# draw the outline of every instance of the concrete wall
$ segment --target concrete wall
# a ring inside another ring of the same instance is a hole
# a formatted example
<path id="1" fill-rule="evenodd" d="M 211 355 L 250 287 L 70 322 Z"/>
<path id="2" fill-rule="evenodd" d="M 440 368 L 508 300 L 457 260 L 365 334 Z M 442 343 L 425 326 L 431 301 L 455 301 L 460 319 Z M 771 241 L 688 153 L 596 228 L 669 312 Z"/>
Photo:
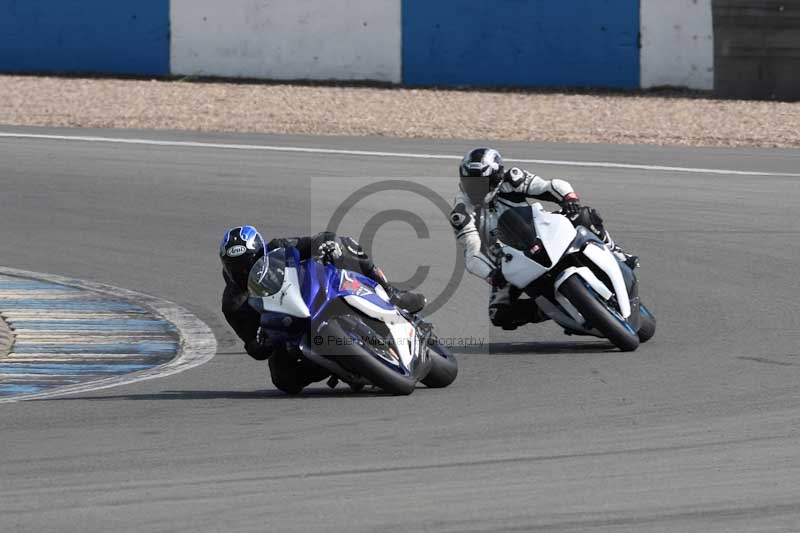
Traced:
<path id="1" fill-rule="evenodd" d="M 372 80 L 399 83 L 401 79 L 401 49 L 400 0 L 171 0 L 172 39 L 171 54 L 172 73 L 177 74 L 264 78 L 273 79 L 305 79 Z"/>
<path id="2" fill-rule="evenodd" d="M 715 40 L 715 90 L 718 95 L 731 98 L 755 98 L 800 101 L 800 0 L 713 0 Z"/>
<path id="3" fill-rule="evenodd" d="M 169 73 L 169 0 L 0 0 L 0 71 L 15 72 L 103 73 L 164 75 Z"/>
<path id="4" fill-rule="evenodd" d="M 667 86 L 713 89 L 715 80 L 711 0 L 103 0 L 0 0 L 0 71 L 222 76 L 288 80 L 367 80 L 414 85 L 465 86 L 528 86 L 633 88 Z M 800 0 L 712 0 L 746 6 L 752 3 L 787 7 L 776 21 L 781 42 L 800 34 L 794 12 Z M 784 53 L 782 44 L 773 45 L 770 30 L 765 33 L 766 45 L 730 44 L 718 48 L 717 60 L 734 57 L 739 49 L 770 49 L 748 64 L 748 75 L 759 75 L 765 60 Z M 776 92 L 793 79 L 794 63 L 769 59 L 776 74 Z M 722 16 L 723 28 L 731 27 L 736 35 L 748 34 L 748 19 Z M 737 77 L 734 65 L 731 80 Z"/>
<path id="5" fill-rule="evenodd" d="M 403 32 L 403 81 L 410 85 L 531 86 L 572 86 L 634 88 L 639 86 L 639 58 L 637 40 L 639 28 L 639 0 L 434 0 L 404 0 L 402 4 Z"/>
<path id="6" fill-rule="evenodd" d="M 714 55 L 711 0 L 641 0 L 640 22 L 641 34 L 641 87 L 671 86 L 710 90 L 714 88 Z"/>

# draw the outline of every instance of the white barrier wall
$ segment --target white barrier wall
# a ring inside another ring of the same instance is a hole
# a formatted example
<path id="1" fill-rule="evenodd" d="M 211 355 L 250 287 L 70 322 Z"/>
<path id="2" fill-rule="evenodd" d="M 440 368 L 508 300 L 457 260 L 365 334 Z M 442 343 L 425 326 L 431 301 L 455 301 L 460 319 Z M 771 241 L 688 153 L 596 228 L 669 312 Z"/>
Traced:
<path id="1" fill-rule="evenodd" d="M 687 87 L 694 89 L 712 90 L 714 83 L 713 30 L 712 19 L 711 0 L 641 0 L 640 17 L 641 48 L 640 53 L 640 83 L 643 88 L 662 86 Z"/>
<path id="2" fill-rule="evenodd" d="M 369 80 L 399 83 L 401 78 L 401 0 L 172 0 L 170 8 L 171 28 L 171 70 L 173 74 L 264 78 L 268 79 Z"/>

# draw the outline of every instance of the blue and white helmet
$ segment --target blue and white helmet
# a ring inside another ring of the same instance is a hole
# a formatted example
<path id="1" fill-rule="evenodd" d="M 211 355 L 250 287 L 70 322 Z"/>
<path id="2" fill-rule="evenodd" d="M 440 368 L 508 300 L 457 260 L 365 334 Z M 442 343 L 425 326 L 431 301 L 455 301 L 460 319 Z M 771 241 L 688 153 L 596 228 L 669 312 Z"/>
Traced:
<path id="1" fill-rule="evenodd" d="M 503 158 L 497 150 L 491 148 L 481 147 L 472 150 L 465 155 L 461 162 L 459 169 L 461 190 L 469 197 L 473 204 L 480 204 L 484 198 L 502 179 L 504 172 Z"/>
<path id="2" fill-rule="evenodd" d="M 219 250 L 220 258 L 223 265 L 223 271 L 225 276 L 239 286 L 242 290 L 246 289 L 249 272 L 255 263 L 264 255 L 266 246 L 262 236 L 254 226 L 240 226 L 229 229 L 222 238 Z"/>

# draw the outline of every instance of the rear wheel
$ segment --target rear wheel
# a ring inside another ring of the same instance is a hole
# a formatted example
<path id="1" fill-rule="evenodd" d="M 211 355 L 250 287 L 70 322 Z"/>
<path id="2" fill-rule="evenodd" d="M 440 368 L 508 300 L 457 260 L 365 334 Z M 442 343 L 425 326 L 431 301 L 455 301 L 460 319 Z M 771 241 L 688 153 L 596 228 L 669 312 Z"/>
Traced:
<path id="1" fill-rule="evenodd" d="M 454 381 L 458 372 L 458 365 L 455 357 L 446 346 L 439 344 L 436 337 L 432 335 L 428 348 L 432 363 L 431 368 L 426 377 L 420 381 L 429 388 L 441 388 L 446 387 Z"/>
<path id="2" fill-rule="evenodd" d="M 383 357 L 377 352 L 383 348 L 361 342 L 361 335 L 354 332 L 349 332 L 349 328 L 344 327 L 336 317 L 328 321 L 318 332 L 317 336 L 324 340 L 339 340 L 340 342 L 327 342 L 314 348 L 323 354 L 335 356 L 337 362 L 351 372 L 365 378 L 371 383 L 389 393 L 397 395 L 407 395 L 413 392 L 417 384 L 413 377 L 403 374 L 401 369 L 391 367 L 392 363 L 383 361 Z M 373 332 L 373 338 L 378 338 L 380 334 Z"/>
<path id="3" fill-rule="evenodd" d="M 656 320 L 654 316 L 645 306 L 640 304 L 640 315 L 641 325 L 637 333 L 638 336 L 641 343 L 647 342 L 655 334 L 656 326 Z"/>
<path id="4" fill-rule="evenodd" d="M 640 340 L 636 333 L 619 313 L 599 297 L 592 289 L 588 287 L 580 276 L 573 275 L 563 282 L 559 289 L 583 316 L 592 328 L 596 329 L 622 351 L 633 351 L 638 347 Z"/>

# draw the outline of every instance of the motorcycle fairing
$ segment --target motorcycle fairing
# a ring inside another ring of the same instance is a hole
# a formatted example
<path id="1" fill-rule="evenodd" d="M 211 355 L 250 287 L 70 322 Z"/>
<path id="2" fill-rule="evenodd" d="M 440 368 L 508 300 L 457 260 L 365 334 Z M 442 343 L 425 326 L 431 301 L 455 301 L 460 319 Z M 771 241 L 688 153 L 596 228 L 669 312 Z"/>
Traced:
<path id="1" fill-rule="evenodd" d="M 414 358 L 419 353 L 419 338 L 416 328 L 405 320 L 401 323 L 386 323 L 394 341 L 394 345 L 403 365 L 407 371 L 411 371 Z"/>
<path id="2" fill-rule="evenodd" d="M 399 313 L 396 307 L 389 302 L 389 297 L 385 290 L 375 281 L 356 272 L 345 270 L 338 271 L 334 270 L 330 271 L 328 289 L 330 299 L 340 297 L 351 307 L 363 314 L 378 321 L 385 323 L 394 342 L 394 347 L 404 368 L 410 372 L 413 361 L 418 351 L 419 338 L 415 327 L 404 317 Z"/>
<path id="3" fill-rule="evenodd" d="M 577 231 L 570 221 L 564 216 L 551 213 L 545 210 L 541 204 L 537 202 L 531 205 L 535 229 L 542 242 L 547 243 L 546 250 L 553 265 L 559 261 L 576 237 Z"/>
<path id="4" fill-rule="evenodd" d="M 389 303 L 389 297 L 380 285 L 373 280 L 355 272 L 347 270 L 340 270 L 331 264 L 325 265 L 313 259 L 301 262 L 301 267 L 305 281 L 303 287 L 305 300 L 311 310 L 312 318 L 316 318 L 328 304 L 338 298 L 342 298 L 349 302 L 355 299 L 368 302 L 371 308 L 376 307 L 385 311 L 395 311 L 394 306 Z"/>
<path id="5" fill-rule="evenodd" d="M 503 255 L 501 267 L 503 277 L 511 284 L 520 288 L 524 288 L 547 272 L 548 268 L 531 259 L 522 251 L 504 244 L 501 248 Z"/>
<path id="6" fill-rule="evenodd" d="M 310 260 L 301 263 L 302 280 L 304 281 L 302 287 L 303 297 L 311 311 L 312 318 L 315 318 L 327 303 L 328 295 L 328 277 L 329 273 L 326 265 L 316 261 Z"/>
<path id="7" fill-rule="evenodd" d="M 528 208 L 522 208 L 529 212 L 535 233 L 527 238 L 515 239 L 515 241 L 523 241 L 528 250 L 520 250 L 504 243 L 501 248 L 503 255 L 501 267 L 503 275 L 508 282 L 519 288 L 524 288 L 550 270 L 560 259 L 573 242 L 578 232 L 565 217 L 552 214 L 544 210 L 540 203 L 534 203 Z M 544 249 L 549 261 L 536 261 L 537 255 L 541 254 Z M 522 219 L 528 218 L 526 213 L 521 215 Z M 511 215 L 507 211 L 501 218 Z"/>
<path id="8" fill-rule="evenodd" d="M 293 254 L 287 253 L 285 249 L 279 248 L 268 253 L 257 261 L 251 270 L 248 281 L 249 296 L 248 301 L 252 307 L 262 313 L 271 311 L 302 318 L 310 317 L 311 313 L 301 292 L 298 270 L 298 252 L 293 249 Z"/>
<path id="9" fill-rule="evenodd" d="M 358 296 L 363 296 L 374 292 L 373 287 L 367 283 L 363 283 L 355 273 L 345 270 L 340 270 L 339 291 L 345 292 L 349 292 Z"/>
<path id="10" fill-rule="evenodd" d="M 601 239 L 587 228 L 583 226 L 576 226 L 576 236 L 568 248 L 564 253 L 572 253 L 581 251 L 586 244 L 591 241 L 601 244 L 605 244 Z"/>
<path id="11" fill-rule="evenodd" d="M 621 314 L 627 319 L 632 317 L 639 299 L 636 295 L 636 282 L 632 270 L 626 265 L 620 262 L 601 240 L 594 233 L 580 225 L 577 229 L 577 235 L 567 252 L 580 252 L 606 274 L 619 301 Z"/>
<path id="12" fill-rule="evenodd" d="M 594 241 L 588 241 L 582 248 L 582 254 L 604 272 L 612 283 L 613 292 L 587 267 L 570 267 L 559 273 L 556 277 L 554 284 L 556 299 L 561 306 L 577 320 L 582 321 L 583 317 L 574 308 L 562 294 L 559 290 L 564 281 L 573 275 L 578 275 L 603 299 L 608 300 L 615 295 L 620 311 L 621 316 L 626 319 L 631 315 L 630 301 L 627 289 L 618 261 L 607 247 L 601 243 Z"/>
<path id="13" fill-rule="evenodd" d="M 388 293 L 375 281 L 354 271 L 332 269 L 329 273 L 328 287 L 330 298 L 340 297 L 351 306 L 372 318 L 386 322 L 394 322 L 396 316 L 405 321 L 399 314 L 396 309 L 389 301 Z"/>
<path id="14" fill-rule="evenodd" d="M 359 297 L 354 295 L 346 295 L 342 297 L 346 303 L 355 309 L 368 316 L 387 324 L 403 323 L 408 321 L 395 309 L 387 309 L 377 305 L 368 299 L 363 297 Z"/>
<path id="15" fill-rule="evenodd" d="M 388 295 L 382 287 L 372 280 L 354 272 L 342 270 L 339 285 L 340 295 L 348 305 L 367 316 L 386 324 L 394 344 L 394 348 L 406 370 L 410 372 L 419 342 L 418 335 L 415 327 L 407 321 L 389 301 Z"/>
<path id="16" fill-rule="evenodd" d="M 620 312 L 623 317 L 627 319 L 631 314 L 630 300 L 625 282 L 618 261 L 611 251 L 604 245 L 599 244 L 595 242 L 592 242 L 583 248 L 583 254 L 604 271 L 611 281 L 614 292 L 616 294 Z"/>
<path id="17" fill-rule="evenodd" d="M 279 248 L 268 252 L 251 270 L 249 302 L 271 326 L 287 315 L 314 320 L 319 317 L 331 302 L 341 299 L 355 310 L 366 316 L 385 323 L 392 340 L 392 347 L 406 373 L 411 373 L 415 357 L 421 354 L 421 340 L 416 328 L 390 303 L 388 294 L 377 282 L 356 272 L 338 269 L 332 264 L 325 265 L 313 259 L 300 262 L 298 250 Z M 313 355 L 313 350 L 306 341 L 305 345 L 311 358 L 319 363 L 325 356 Z M 332 363 L 322 365 L 328 367 Z"/>
<path id="18" fill-rule="evenodd" d="M 338 282 L 332 279 L 332 285 L 336 285 L 336 289 L 335 296 L 350 297 L 363 300 L 374 306 L 386 311 L 396 311 L 394 306 L 390 303 L 388 295 L 383 288 L 375 281 L 367 277 L 352 271 L 346 270 L 340 270 Z"/>

